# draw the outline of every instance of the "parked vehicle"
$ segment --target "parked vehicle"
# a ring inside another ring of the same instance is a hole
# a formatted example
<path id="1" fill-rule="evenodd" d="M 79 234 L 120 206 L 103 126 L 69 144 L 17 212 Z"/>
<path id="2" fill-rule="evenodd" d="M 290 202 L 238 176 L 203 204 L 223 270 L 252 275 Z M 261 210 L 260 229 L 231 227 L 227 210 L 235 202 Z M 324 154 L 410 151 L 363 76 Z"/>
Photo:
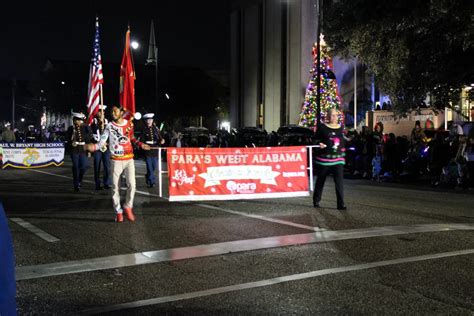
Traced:
<path id="1" fill-rule="evenodd" d="M 311 129 L 297 125 L 287 125 L 279 128 L 277 132 L 279 139 L 278 146 L 291 146 L 312 145 L 314 142 L 314 138 L 315 134 Z"/>
<path id="2" fill-rule="evenodd" d="M 235 147 L 263 147 L 267 145 L 267 137 L 268 135 L 266 131 L 256 127 L 246 127 L 242 128 L 234 129 L 232 132 Z"/>
<path id="3" fill-rule="evenodd" d="M 197 127 L 191 126 L 184 129 L 183 138 L 183 147 L 206 147 L 209 145 L 210 141 L 210 134 L 208 129 L 204 127 Z"/>

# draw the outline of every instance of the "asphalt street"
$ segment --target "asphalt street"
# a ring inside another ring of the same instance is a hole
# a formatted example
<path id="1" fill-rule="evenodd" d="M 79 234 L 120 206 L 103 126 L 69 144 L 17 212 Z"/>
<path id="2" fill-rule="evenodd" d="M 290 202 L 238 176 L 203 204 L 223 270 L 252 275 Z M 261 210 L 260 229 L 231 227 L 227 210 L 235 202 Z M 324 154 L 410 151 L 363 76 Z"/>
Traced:
<path id="1" fill-rule="evenodd" d="M 311 197 L 237 201 L 171 202 L 159 197 L 157 187 L 150 189 L 145 186 L 145 164 L 136 160 L 138 190 L 135 201 L 136 222 L 115 223 L 109 190 L 94 191 L 93 171 L 90 166 L 79 194 L 73 191 L 69 160 L 62 167 L 28 170 L 0 170 L 0 200 L 4 205 L 14 242 L 16 266 L 18 314 L 24 315 L 106 314 L 115 315 L 373 315 L 474 315 L 474 192 L 435 191 L 413 186 L 392 186 L 361 180 L 345 180 L 347 211 L 337 211 L 333 181 L 328 179 L 320 209 L 313 208 Z"/>

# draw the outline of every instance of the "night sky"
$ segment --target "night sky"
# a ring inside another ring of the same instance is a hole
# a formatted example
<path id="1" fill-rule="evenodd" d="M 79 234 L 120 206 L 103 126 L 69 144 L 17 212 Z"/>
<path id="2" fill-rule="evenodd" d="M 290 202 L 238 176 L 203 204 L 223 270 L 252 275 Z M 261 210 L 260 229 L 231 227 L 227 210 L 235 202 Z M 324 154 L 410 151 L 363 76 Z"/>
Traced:
<path id="1" fill-rule="evenodd" d="M 229 70 L 230 0 L 180 1 L 128 1 L 124 3 L 116 1 L 85 1 L 16 1 L 2 4 L 1 17 L 3 26 L 0 31 L 0 37 L 3 43 L 0 52 L 0 79 L 36 79 L 47 58 L 71 61 L 89 61 L 91 57 L 95 15 L 99 14 L 100 22 L 102 58 L 104 62 L 120 62 L 123 52 L 125 32 L 130 22 L 132 38 L 138 41 L 141 46 L 139 50 L 134 52 L 135 63 L 145 63 L 148 50 L 149 31 L 151 18 L 155 20 L 155 33 L 159 51 L 159 63 L 163 65 L 192 66 L 213 70 Z"/>

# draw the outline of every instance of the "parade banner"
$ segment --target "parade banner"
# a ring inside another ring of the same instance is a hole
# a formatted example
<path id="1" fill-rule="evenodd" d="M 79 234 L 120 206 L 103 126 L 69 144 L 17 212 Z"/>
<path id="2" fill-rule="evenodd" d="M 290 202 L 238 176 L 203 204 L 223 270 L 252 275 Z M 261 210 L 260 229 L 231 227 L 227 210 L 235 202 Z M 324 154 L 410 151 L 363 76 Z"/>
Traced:
<path id="1" fill-rule="evenodd" d="M 9 167 L 26 169 L 27 168 L 39 168 L 51 166 L 61 166 L 64 162 L 65 148 L 63 143 L 0 143 L 3 152 L 1 158 L 3 164 L 3 168 Z"/>
<path id="2" fill-rule="evenodd" d="M 289 147 L 237 148 L 168 148 L 167 155 L 169 178 L 169 201 L 227 200 L 308 196 L 307 155 L 307 148 L 302 146 Z"/>

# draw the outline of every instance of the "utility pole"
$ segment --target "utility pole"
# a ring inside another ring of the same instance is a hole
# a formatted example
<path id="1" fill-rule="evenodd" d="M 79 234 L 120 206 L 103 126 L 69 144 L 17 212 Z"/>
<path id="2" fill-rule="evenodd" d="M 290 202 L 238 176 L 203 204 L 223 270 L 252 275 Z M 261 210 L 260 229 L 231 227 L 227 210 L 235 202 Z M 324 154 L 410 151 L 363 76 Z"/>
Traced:
<path id="1" fill-rule="evenodd" d="M 12 82 L 12 121 L 11 126 L 13 131 L 15 127 L 15 93 L 16 83 L 16 79 L 13 79 Z"/>
<path id="2" fill-rule="evenodd" d="M 356 130 L 357 126 L 357 58 L 355 58 L 354 61 L 354 130 Z"/>

